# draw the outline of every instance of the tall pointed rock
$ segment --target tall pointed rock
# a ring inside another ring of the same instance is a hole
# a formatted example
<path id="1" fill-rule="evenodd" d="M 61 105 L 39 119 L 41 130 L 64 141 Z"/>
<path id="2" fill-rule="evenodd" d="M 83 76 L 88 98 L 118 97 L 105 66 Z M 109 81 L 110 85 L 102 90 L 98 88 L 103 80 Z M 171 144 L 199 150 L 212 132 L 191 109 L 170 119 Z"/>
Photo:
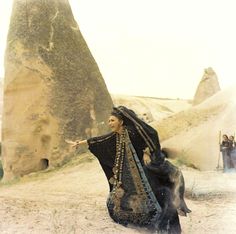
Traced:
<path id="1" fill-rule="evenodd" d="M 208 98 L 216 93 L 221 90 L 220 87 L 218 80 L 218 78 L 214 70 L 210 67 L 206 69 L 205 68 L 203 76 L 197 88 L 193 101 L 193 105 L 195 105 L 199 104 L 204 101 Z"/>
<path id="2" fill-rule="evenodd" d="M 3 115 L 3 152 L 4 178 L 6 180 L 45 168 L 49 165 L 54 166 L 60 165 L 69 153 L 68 145 L 65 143 L 65 139 L 73 139 L 84 138 L 101 133 L 105 128 L 104 124 L 112 106 L 112 101 L 104 81 L 97 65 L 87 46 L 85 41 L 73 16 L 68 0 L 46 0 L 42 1 L 30 0 L 14 0 L 13 7 L 7 42 L 7 48 L 5 56 L 4 106 Z"/>

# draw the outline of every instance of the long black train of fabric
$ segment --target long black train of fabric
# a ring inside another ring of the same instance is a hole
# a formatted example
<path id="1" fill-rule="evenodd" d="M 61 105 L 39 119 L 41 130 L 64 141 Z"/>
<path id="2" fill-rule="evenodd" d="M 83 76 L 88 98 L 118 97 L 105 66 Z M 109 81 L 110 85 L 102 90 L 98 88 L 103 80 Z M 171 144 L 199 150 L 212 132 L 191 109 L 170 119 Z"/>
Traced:
<path id="1" fill-rule="evenodd" d="M 147 147 L 144 141 L 135 128 L 131 127 L 127 127 L 130 139 L 144 170 L 146 176 L 154 194 L 155 194 L 157 200 L 162 209 L 161 214 L 159 218 L 158 231 L 163 231 L 170 234 L 176 234 L 181 233 L 181 229 L 177 209 L 173 203 L 174 197 L 174 183 L 170 178 L 169 174 L 173 175 L 176 171 L 175 167 L 167 161 L 165 161 L 159 165 L 151 164 L 149 166 L 145 166 L 143 160 L 143 150 Z M 109 182 L 109 179 L 113 176 L 112 167 L 113 169 L 116 153 L 116 133 L 109 133 L 109 134 L 101 136 L 88 139 L 89 150 L 96 156 L 106 176 L 110 189 L 110 193 L 112 190 L 112 186 Z M 184 189 L 184 185 L 179 187 L 180 193 L 180 199 L 185 205 L 183 197 Z M 125 225 L 128 223 L 122 223 Z M 110 214 L 113 219 L 112 215 Z"/>

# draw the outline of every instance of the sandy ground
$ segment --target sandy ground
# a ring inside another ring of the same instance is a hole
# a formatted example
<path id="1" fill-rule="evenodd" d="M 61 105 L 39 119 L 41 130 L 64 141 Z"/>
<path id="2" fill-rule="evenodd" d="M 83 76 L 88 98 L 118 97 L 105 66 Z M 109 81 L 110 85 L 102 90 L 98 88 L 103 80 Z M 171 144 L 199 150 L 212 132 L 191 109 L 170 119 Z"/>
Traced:
<path id="1" fill-rule="evenodd" d="M 87 160 L 91 155 L 84 154 L 61 169 L 32 174 L 24 177 L 12 184 L 1 184 L 0 189 L 0 233 L 64 233 L 129 233 L 148 233 L 147 229 L 138 229 L 134 227 L 124 227 L 113 222 L 108 215 L 105 204 L 108 191 L 108 187 L 105 177 L 96 160 Z M 180 217 L 182 228 L 184 234 L 219 233 L 236 233 L 236 173 L 223 174 L 222 172 L 200 172 L 184 168 L 183 172 L 185 176 L 187 191 L 187 203 L 192 212 L 188 217 Z"/>

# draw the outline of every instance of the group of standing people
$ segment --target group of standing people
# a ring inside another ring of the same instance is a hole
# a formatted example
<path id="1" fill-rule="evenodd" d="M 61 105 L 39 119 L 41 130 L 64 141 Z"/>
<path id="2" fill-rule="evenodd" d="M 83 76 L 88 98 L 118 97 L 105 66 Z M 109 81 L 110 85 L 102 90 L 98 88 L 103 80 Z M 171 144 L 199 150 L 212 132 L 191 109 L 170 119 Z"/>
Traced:
<path id="1" fill-rule="evenodd" d="M 236 169 L 236 145 L 235 138 L 233 135 L 229 136 L 225 134 L 223 135 L 223 139 L 220 145 L 220 151 L 222 152 L 223 162 L 223 171 L 226 172 L 231 170 L 232 169 Z"/>

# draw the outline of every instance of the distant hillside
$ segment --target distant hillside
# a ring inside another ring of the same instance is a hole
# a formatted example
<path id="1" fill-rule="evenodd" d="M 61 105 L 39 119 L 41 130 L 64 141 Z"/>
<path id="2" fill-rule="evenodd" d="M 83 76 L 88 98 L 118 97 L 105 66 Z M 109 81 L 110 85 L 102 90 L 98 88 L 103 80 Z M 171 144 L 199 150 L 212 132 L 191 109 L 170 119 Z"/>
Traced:
<path id="1" fill-rule="evenodd" d="M 113 95 L 115 94 L 111 95 L 115 106 L 123 105 L 134 110 L 141 118 L 145 118 L 145 116 L 147 116 L 149 121 L 146 122 L 151 122 L 157 120 L 159 120 L 174 114 L 185 109 L 189 108 L 191 105 L 189 100 L 174 99 L 162 98 L 148 97 L 138 96 L 118 95 Z"/>
<path id="2" fill-rule="evenodd" d="M 117 95 L 111 94 L 115 106 L 123 105 L 134 110 L 138 115 L 146 121 L 149 122 L 157 121 L 162 119 L 173 115 L 174 114 L 187 109 L 187 108 L 191 107 L 191 102 L 188 100 L 180 99 L 158 98 L 153 97 L 135 96 L 121 95 Z M 3 96 L 3 84 L 0 80 L 0 122 L 2 118 Z M 0 131 L 1 129 L 1 124 L 0 126 Z M 1 136 L 0 139 L 1 141 Z"/>
<path id="3" fill-rule="evenodd" d="M 159 132 L 160 137 L 162 141 L 162 147 L 168 149 L 171 156 L 180 158 L 182 160 L 193 164 L 198 168 L 202 170 L 211 170 L 216 168 L 219 158 L 222 165 L 221 155 L 219 151 L 219 142 L 220 132 L 223 134 L 233 135 L 236 131 L 236 87 L 232 87 L 232 88 L 225 90 L 219 92 L 197 106 L 191 107 L 167 118 L 157 121 L 152 124 Z"/>

